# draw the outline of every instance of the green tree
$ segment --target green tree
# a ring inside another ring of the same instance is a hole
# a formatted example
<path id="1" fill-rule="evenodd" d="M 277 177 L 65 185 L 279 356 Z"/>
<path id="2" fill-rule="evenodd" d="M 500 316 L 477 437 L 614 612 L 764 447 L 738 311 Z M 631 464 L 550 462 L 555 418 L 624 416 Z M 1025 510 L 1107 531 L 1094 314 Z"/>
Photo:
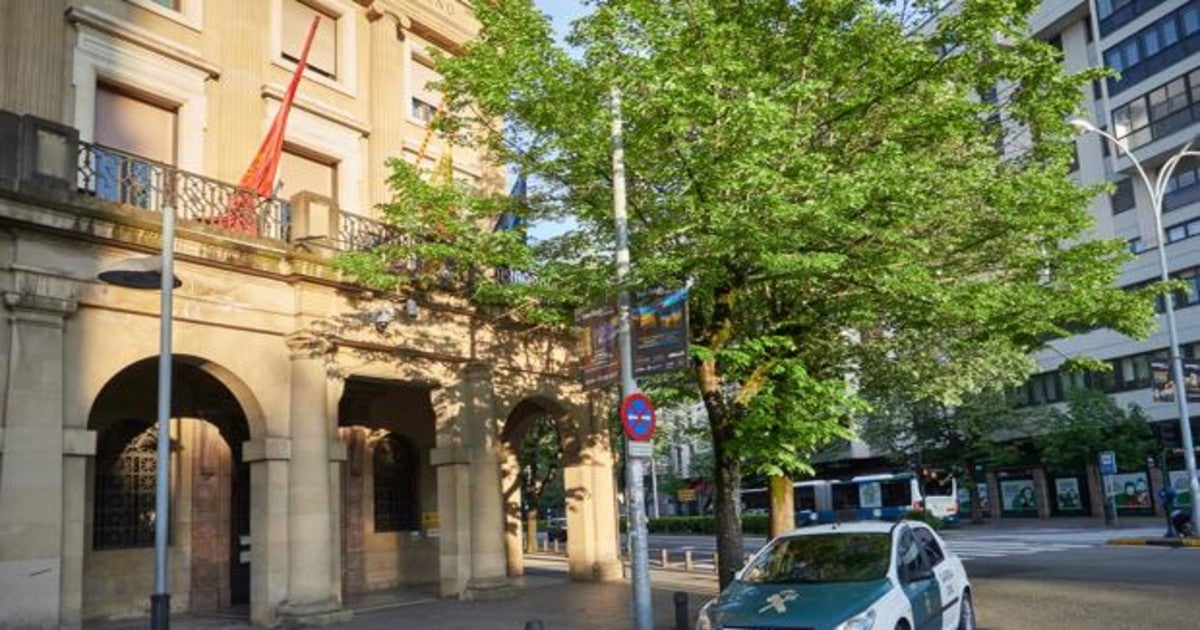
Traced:
<path id="1" fill-rule="evenodd" d="M 442 128 L 539 181 L 542 190 L 519 209 L 444 186 L 426 186 L 413 170 L 398 164 L 392 183 L 398 198 L 382 210 L 408 237 L 342 261 L 345 268 L 376 288 L 445 286 L 449 279 L 477 302 L 504 306 L 507 315 L 538 325 L 568 325 L 573 308 L 611 298 L 617 290 L 678 286 L 690 277 L 690 331 L 696 388 L 707 409 L 713 444 L 719 578 L 725 586 L 742 562 L 742 535 L 735 502 L 746 452 L 762 453 L 762 422 L 821 434 L 846 406 L 846 390 L 830 385 L 854 373 L 860 392 L 904 391 L 947 404 L 1008 372 L 1032 369 L 1025 353 L 1045 337 L 1105 325 L 1136 335 L 1152 321 L 1150 301 L 1112 287 L 1125 253 L 1120 242 L 1080 239 L 1091 223 L 1085 207 L 1095 190 L 1080 190 L 1067 175 L 1072 150 L 1064 117 L 1075 112 L 1083 89 L 1097 74 L 1063 75 L 1055 49 L 1027 35 L 1026 20 L 1036 1 L 968 0 L 922 27 L 938 2 L 899 3 L 866 1 L 597 0 L 594 13 L 574 25 L 571 53 L 557 46 L 549 23 L 528 0 L 489 0 L 474 3 L 483 30 L 459 57 L 440 61 L 455 117 Z M 613 286 L 610 97 L 614 85 L 623 95 L 633 272 L 627 286 Z M 489 219 L 507 208 L 536 219 L 572 216 L 579 229 L 530 247 L 514 233 L 491 234 Z M 771 373 L 806 374 L 804 408 L 839 411 L 784 419 L 756 411 L 755 398 L 771 395 Z M 510 283 L 486 270 L 499 266 L 530 271 L 536 282 Z M 807 442 L 789 429 L 780 448 L 802 453 Z M 980 98 L 997 84 L 1007 86 L 996 99 Z"/>
<path id="2" fill-rule="evenodd" d="M 565 503 L 565 493 L 562 475 L 562 461 L 560 441 L 553 419 L 546 414 L 533 420 L 522 437 L 518 452 L 522 500 L 527 522 L 536 523 L 539 515 L 548 516 L 557 511 L 561 511 Z"/>
<path id="3" fill-rule="evenodd" d="M 1001 391 L 993 389 L 965 396 L 958 406 L 951 407 L 937 401 L 906 401 L 898 398 L 876 405 L 877 412 L 864 423 L 863 437 L 868 443 L 898 459 L 911 468 L 923 465 L 945 468 L 953 471 L 970 492 L 971 520 L 976 523 L 982 522 L 977 470 L 984 463 L 1001 464 L 1016 460 L 1020 455 L 1013 439 L 1026 437 L 1043 412 L 1030 413 L 1012 409 Z"/>
<path id="4" fill-rule="evenodd" d="M 1120 408 L 1112 398 L 1104 393 L 1088 389 L 1075 389 L 1069 392 L 1066 410 L 1054 409 L 1050 411 L 1048 419 L 1033 440 L 1043 461 L 1060 470 L 1087 470 L 1093 474 L 1098 467 L 1098 456 L 1101 451 L 1114 451 L 1118 462 L 1134 462 L 1138 468 L 1154 450 L 1156 442 L 1153 431 L 1143 410 L 1133 403 L 1126 409 Z"/>

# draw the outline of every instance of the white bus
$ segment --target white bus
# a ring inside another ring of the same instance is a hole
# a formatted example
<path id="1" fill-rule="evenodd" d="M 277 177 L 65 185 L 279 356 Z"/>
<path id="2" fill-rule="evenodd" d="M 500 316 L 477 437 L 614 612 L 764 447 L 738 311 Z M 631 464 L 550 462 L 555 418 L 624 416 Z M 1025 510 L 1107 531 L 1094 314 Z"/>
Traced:
<path id="1" fill-rule="evenodd" d="M 796 523 L 821 523 L 872 519 L 895 520 L 902 518 L 911 511 L 928 510 L 933 516 L 948 522 L 957 521 L 959 511 L 956 480 L 953 475 L 932 469 L 923 469 L 920 473 L 906 472 L 864 475 L 845 480 L 828 480 L 824 479 L 800 481 L 792 484 Z M 769 496 L 767 488 L 750 488 L 741 491 L 742 514 L 767 513 L 769 509 Z"/>

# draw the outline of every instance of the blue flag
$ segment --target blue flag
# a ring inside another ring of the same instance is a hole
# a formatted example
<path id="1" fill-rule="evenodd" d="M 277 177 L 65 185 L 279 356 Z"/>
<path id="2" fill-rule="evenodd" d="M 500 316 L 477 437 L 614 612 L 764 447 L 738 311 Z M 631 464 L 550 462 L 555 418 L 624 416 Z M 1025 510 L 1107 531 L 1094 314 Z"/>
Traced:
<path id="1" fill-rule="evenodd" d="M 493 230 L 494 232 L 505 231 L 523 228 L 526 222 L 523 218 L 511 212 L 505 212 L 498 218 Z M 523 206 L 527 195 L 527 181 L 525 175 L 520 175 L 510 191 L 510 197 L 516 200 Z"/>

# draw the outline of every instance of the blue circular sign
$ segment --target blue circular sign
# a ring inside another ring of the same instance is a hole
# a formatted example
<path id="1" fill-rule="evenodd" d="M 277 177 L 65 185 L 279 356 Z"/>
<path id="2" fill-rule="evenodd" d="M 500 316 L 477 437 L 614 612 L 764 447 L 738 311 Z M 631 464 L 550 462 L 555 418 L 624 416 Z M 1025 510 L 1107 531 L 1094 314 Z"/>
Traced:
<path id="1" fill-rule="evenodd" d="M 621 417 L 624 430 L 627 436 L 633 441 L 648 441 L 654 433 L 656 422 L 656 411 L 652 402 L 641 392 L 628 395 L 623 401 L 621 407 Z"/>

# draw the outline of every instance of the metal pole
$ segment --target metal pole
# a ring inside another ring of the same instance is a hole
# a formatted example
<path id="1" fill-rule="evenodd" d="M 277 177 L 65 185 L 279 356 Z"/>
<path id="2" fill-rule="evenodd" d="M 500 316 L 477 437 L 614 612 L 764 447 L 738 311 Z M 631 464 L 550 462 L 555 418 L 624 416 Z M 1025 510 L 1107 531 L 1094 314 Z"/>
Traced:
<path id="1" fill-rule="evenodd" d="M 643 458 L 628 457 L 627 445 L 626 470 L 626 482 L 629 511 L 629 533 L 631 556 L 634 626 L 636 630 L 652 630 L 651 598 L 648 561 L 646 512 L 644 507 Z M 616 275 L 618 284 L 622 285 L 629 274 L 630 260 L 628 241 L 620 89 L 614 85 L 611 91 L 613 116 L 612 125 L 613 158 L 613 199 L 616 235 Z M 622 397 L 638 392 L 634 377 L 629 315 L 631 297 L 623 288 L 619 295 L 619 353 Z"/>
<path id="2" fill-rule="evenodd" d="M 659 497 L 656 470 L 656 466 L 653 454 L 649 460 L 649 465 L 651 485 L 651 495 L 652 499 L 651 508 L 651 516 L 654 518 L 660 518 L 660 509 L 659 505 L 660 501 Z"/>
<path id="3" fill-rule="evenodd" d="M 1192 524 L 1200 523 L 1200 481 L 1197 477 L 1197 470 L 1183 370 L 1183 360 L 1180 352 L 1177 327 L 1172 296 L 1168 294 L 1164 300 L 1170 344 L 1170 359 L 1174 373 L 1175 397 L 1178 405 L 1180 428 L 1191 501 Z M 1158 174 L 1157 181 L 1152 182 L 1137 157 L 1112 135 L 1088 123 L 1075 126 L 1097 133 L 1111 142 L 1130 159 L 1150 193 L 1158 243 L 1158 260 L 1162 282 L 1169 282 L 1169 270 L 1165 249 L 1167 244 L 1162 222 L 1162 204 L 1165 186 L 1176 167 L 1184 157 L 1200 155 L 1192 151 L 1190 142 L 1177 154 L 1168 160 Z"/>
<path id="4" fill-rule="evenodd" d="M 156 630 L 166 630 L 169 626 L 170 596 L 169 592 L 167 547 L 170 522 L 169 503 L 170 429 L 172 378 L 172 328 L 174 275 L 173 270 L 173 250 L 175 226 L 174 207 L 164 205 L 162 213 L 162 249 L 160 331 L 160 351 L 158 377 L 157 418 L 156 504 L 155 513 L 155 557 L 154 592 L 151 597 L 151 629 Z"/>

